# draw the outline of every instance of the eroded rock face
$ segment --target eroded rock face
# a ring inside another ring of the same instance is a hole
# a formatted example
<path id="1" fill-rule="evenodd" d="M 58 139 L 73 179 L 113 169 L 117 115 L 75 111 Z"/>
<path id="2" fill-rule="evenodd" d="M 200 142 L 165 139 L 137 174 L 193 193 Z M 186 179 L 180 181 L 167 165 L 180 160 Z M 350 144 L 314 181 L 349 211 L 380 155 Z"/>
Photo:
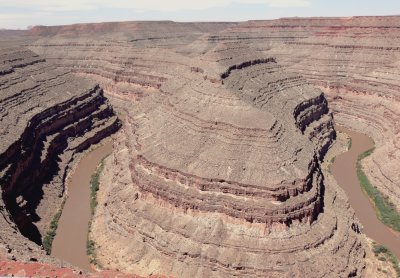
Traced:
<path id="1" fill-rule="evenodd" d="M 198 276 L 254 276 L 287 277 L 361 276 L 364 265 L 364 248 L 357 233 L 351 228 L 359 226 L 343 192 L 331 181 L 327 180 L 321 166 L 321 160 L 334 138 L 331 110 L 335 113 L 336 121 L 357 130 L 363 130 L 373 137 L 378 147 L 366 166 L 370 168 L 372 181 L 399 205 L 397 179 L 398 159 L 398 43 L 399 17 L 288 19 L 225 24 L 188 24 L 168 22 L 92 24 L 34 29 L 28 47 L 58 66 L 97 81 L 104 87 L 113 105 L 124 117 L 124 124 L 116 139 L 114 156 L 107 160 L 91 235 L 96 242 L 98 259 L 104 266 L 144 275 L 154 273 L 170 274 L 181 277 Z"/>
<path id="2" fill-rule="evenodd" d="M 369 169 L 368 177 L 400 210 L 399 147 L 399 56 L 400 51 L 398 43 L 400 16 L 385 17 L 313 18 L 292 18 L 264 21 L 252 21 L 227 25 L 221 25 L 217 28 L 195 28 L 189 25 L 183 28 L 181 24 L 169 22 L 167 28 L 160 22 L 154 22 L 148 25 L 144 23 L 125 23 L 124 27 L 100 25 L 85 26 L 82 38 L 77 40 L 67 31 L 73 27 L 65 27 L 61 33 L 57 28 L 39 28 L 33 33 L 44 37 L 30 44 L 30 48 L 47 57 L 60 66 L 88 76 L 100 82 L 107 92 L 128 99 L 139 99 L 149 93 L 158 92 L 167 75 L 152 71 L 154 63 L 173 62 L 169 60 L 171 54 L 157 51 L 161 49 L 172 49 L 187 57 L 195 57 L 205 53 L 220 43 L 229 44 L 232 51 L 250 46 L 264 52 L 266 57 L 272 57 L 289 72 L 302 76 L 325 93 L 338 123 L 366 133 L 376 141 L 376 149 L 373 155 L 364 161 L 364 167 Z M 95 26 L 106 40 L 96 41 L 93 37 Z M 119 41 L 111 40 L 113 32 L 107 32 L 107 28 L 118 34 Z M 193 65 L 193 70 L 199 69 L 204 71 L 208 65 Z M 98 53 L 104 53 L 104 59 L 95 58 Z M 163 32 L 157 33 L 158 28 Z"/>
<path id="3" fill-rule="evenodd" d="M 363 251 L 356 234 L 349 227 L 353 215 L 348 212 L 344 201 L 337 197 L 334 189 L 325 190 L 320 166 L 321 142 L 333 139 L 332 120 L 323 95 L 298 76 L 297 86 L 289 87 L 291 76 L 272 61 L 232 71 L 223 81 L 224 84 L 212 82 L 196 72 L 185 71 L 177 72 L 177 76 L 187 81 L 181 83 L 171 78 L 160 88 L 165 94 L 157 105 L 141 102 L 136 111 L 130 110 L 124 128 L 117 141 L 114 161 L 110 160 L 105 185 L 98 196 L 100 205 L 93 223 L 92 238 L 96 240 L 98 258 L 104 265 L 140 274 L 163 273 L 180 277 L 199 276 L 297 276 L 306 275 L 317 277 L 327 274 L 344 275 L 361 273 Z M 216 71 L 221 74 L 234 63 L 241 64 L 251 57 L 229 56 L 230 65 L 214 61 Z M 207 53 L 208 61 L 214 55 L 227 58 L 230 51 Z M 327 137 L 314 137 L 312 131 L 316 128 L 323 129 Z M 269 93 L 273 95 L 271 100 L 262 104 L 256 101 L 267 97 Z M 268 84 L 279 83 L 280 90 L 269 89 Z M 255 57 L 262 54 L 248 48 Z M 328 257 L 331 264 L 325 264 Z"/>
<path id="4" fill-rule="evenodd" d="M 312 18 L 284 19 L 272 21 L 256 21 L 240 24 L 226 31 L 213 39 L 235 42 L 242 41 L 255 46 L 274 57 L 289 71 L 303 76 L 324 92 L 335 115 L 336 122 L 361 132 L 367 133 L 376 142 L 376 148 L 372 156 L 363 161 L 369 180 L 382 192 L 400 209 L 400 161 L 400 110 L 399 103 L 400 69 L 399 65 L 400 55 L 399 41 L 400 19 L 399 15 L 390 17 L 378 17 L 322 18 Z"/>
<path id="5" fill-rule="evenodd" d="M 11 261 L 0 261 L 0 275 L 8 277 L 67 277 L 71 278 L 76 277 L 81 278 L 85 277 L 90 278 L 94 277 L 97 278 L 107 277 L 124 278 L 143 278 L 133 274 L 128 274 L 122 273 L 115 271 L 107 271 L 107 270 L 94 273 L 85 274 L 78 270 L 74 270 L 69 268 L 63 267 L 58 267 L 53 265 L 40 263 L 26 263 Z M 160 276 L 158 276 L 153 278 L 164 278 Z"/>
<path id="6" fill-rule="evenodd" d="M 92 238 L 96 240 L 98 260 L 105 265 L 144 275 L 155 273 L 171 274 L 180 277 L 199 276 L 299 276 L 305 274 L 316 278 L 325 274 L 345 275 L 361 273 L 363 250 L 355 232 L 350 229 L 352 214 L 333 188 L 325 189 L 320 163 L 321 151 L 333 138 L 332 118 L 322 93 L 301 77 L 286 73 L 273 59 L 265 59 L 263 63 L 246 62 L 263 58 L 263 54 L 249 48 L 234 54 L 225 44 L 209 52 L 198 60 L 206 59 L 208 67 L 204 72 L 189 70 L 197 61 L 192 59 L 186 70 L 177 69 L 174 76 L 160 86 L 162 94 L 143 99 L 134 109 L 129 108 L 123 131 L 117 139 L 115 157 L 108 162 L 108 178 L 99 194 L 100 205 L 93 223 Z M 228 77 L 223 75 L 228 70 L 245 63 L 249 66 L 232 69 Z M 217 75 L 205 77 L 205 73 L 213 70 Z M 315 130 L 322 130 L 316 137 Z M 213 82 L 222 76 L 221 82 Z"/>
<path id="7" fill-rule="evenodd" d="M 299 74 L 288 72 L 277 58 L 246 43 L 226 42 L 217 39 L 223 32 L 191 30 L 173 33 L 173 29 L 166 30 L 162 37 L 153 35 L 157 31 L 143 27 L 123 34 L 120 41 L 111 40 L 111 34 L 102 31 L 103 41 L 98 41 L 89 33 L 78 39 L 70 38 L 64 34 L 42 38 L 32 43 L 30 47 L 58 65 L 99 81 L 109 94 L 112 102 L 124 117 L 124 126 L 114 143 L 115 153 L 106 163 L 101 189 L 98 194 L 99 205 L 92 226 L 91 238 L 96 242 L 98 261 L 105 267 L 143 275 L 159 273 L 181 277 L 255 276 L 286 277 L 300 276 L 319 277 L 326 275 L 341 276 L 362 275 L 364 251 L 358 234 L 350 228 L 355 221 L 344 194 L 334 185 L 326 184 L 321 167 L 321 160 L 335 136 L 332 124 L 332 116 L 323 93 Z M 99 53 L 105 58 L 97 59 Z"/>
<path id="8" fill-rule="evenodd" d="M 103 95 L 102 89 L 91 81 L 79 79 L 67 71 L 55 68 L 30 50 L 16 47 L 12 48 L 0 48 L 0 139 L 0 179 L 2 196 L 0 205 L 1 219 L 0 244 L 9 258 L 21 260 L 49 260 L 39 246 L 54 214 L 60 205 L 64 191 L 64 183 L 66 175 L 76 155 L 117 130 L 120 124 L 111 107 Z"/>

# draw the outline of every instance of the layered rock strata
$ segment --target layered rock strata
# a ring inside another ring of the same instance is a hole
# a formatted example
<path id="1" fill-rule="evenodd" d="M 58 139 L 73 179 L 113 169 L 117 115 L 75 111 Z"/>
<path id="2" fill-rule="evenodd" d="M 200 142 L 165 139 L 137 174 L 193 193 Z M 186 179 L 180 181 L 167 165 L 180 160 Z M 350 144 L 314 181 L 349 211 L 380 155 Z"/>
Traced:
<path id="1" fill-rule="evenodd" d="M 400 212 L 400 185 L 399 180 L 400 166 L 398 162 L 400 158 L 400 112 L 399 100 L 400 72 L 400 51 L 398 38 L 400 34 L 400 16 L 395 16 L 382 17 L 317 18 L 291 18 L 268 21 L 253 21 L 239 24 L 220 34 L 209 37 L 212 42 L 221 41 L 252 45 L 274 57 L 289 71 L 301 75 L 325 92 L 337 123 L 365 133 L 374 139 L 376 148 L 372 156 L 362 162 L 370 181 L 393 202 Z"/>
<path id="2" fill-rule="evenodd" d="M 0 138 L 0 167 L 1 201 L 0 207 L 1 219 L 0 244 L 9 258 L 23 260 L 48 260 L 40 246 L 54 214 L 60 206 L 65 188 L 64 184 L 66 176 L 75 158 L 82 152 L 117 130 L 120 124 L 111 107 L 103 95 L 102 89 L 91 81 L 79 79 L 67 71 L 57 69 L 33 52 L 22 48 L 15 47 L 0 49 Z"/>
<path id="3" fill-rule="evenodd" d="M 341 277 L 362 275 L 364 264 L 364 247 L 357 232 L 351 228 L 359 226 L 342 191 L 324 179 L 320 162 L 335 136 L 332 124 L 332 116 L 323 92 L 313 87 L 313 80 L 292 68 L 273 47 L 298 39 L 292 30 L 279 29 L 284 35 L 270 35 L 252 27 L 256 23 L 235 24 L 212 30 L 193 29 L 193 24 L 175 33 L 170 29 L 157 36 L 155 30 L 142 24 L 124 23 L 136 29 L 101 29 L 102 40 L 97 39 L 89 30 L 76 40 L 67 33 L 44 28 L 36 32 L 41 38 L 29 44 L 30 48 L 44 56 L 57 65 L 100 82 L 110 96 L 112 102 L 124 118 L 124 125 L 114 144 L 116 151 L 106 162 L 101 188 L 98 194 L 99 204 L 92 227 L 91 237 L 96 243 L 96 256 L 103 266 L 144 275 L 154 273 L 170 274 L 180 277 L 256 276 L 283 277 L 303 276 L 318 277 L 326 276 Z M 302 31 L 302 36 L 311 36 L 311 32 Z M 118 33 L 118 40 L 111 38 L 114 32 Z"/>
<path id="4" fill-rule="evenodd" d="M 235 52 L 250 46 L 264 52 L 266 57 L 272 57 L 288 71 L 305 78 L 324 92 L 336 117 L 337 122 L 359 131 L 363 131 L 373 138 L 377 147 L 373 155 L 364 161 L 364 167 L 369 169 L 368 178 L 400 209 L 399 158 L 399 109 L 398 105 L 399 73 L 399 50 L 398 43 L 400 16 L 385 17 L 311 18 L 289 18 L 265 21 L 254 21 L 217 25 L 213 28 L 209 25 L 201 27 L 191 24 L 186 25 L 170 22 L 166 25 L 162 22 L 154 22 L 147 24 L 138 22 L 102 25 L 84 25 L 78 28 L 84 36 L 79 39 L 73 37 L 73 27 L 43 27 L 34 29 L 31 33 L 41 38 L 29 44 L 30 48 L 48 58 L 57 65 L 90 77 L 99 82 L 111 94 L 131 100 L 137 100 L 148 94 L 157 93 L 168 75 L 153 68 L 161 65 L 175 67 L 181 63 L 171 58 L 174 51 L 187 57 L 201 56 L 220 43 L 229 44 L 230 51 Z M 206 64 L 193 65 L 193 71 L 197 68 L 208 74 Z M 103 40 L 94 39 L 96 31 L 102 35 Z M 102 53 L 105 58 L 99 59 L 97 53 Z M 113 39 L 113 34 L 117 34 L 118 40 Z"/>
<path id="5" fill-rule="evenodd" d="M 196 61 L 175 54 L 181 65 L 174 69 L 174 75 L 162 83 L 159 94 L 145 96 L 135 107 L 119 104 L 126 116 L 123 129 L 115 143 L 116 152 L 106 163 L 103 184 L 98 196 L 99 205 L 92 227 L 91 237 L 96 243 L 98 260 L 105 266 L 144 275 L 154 273 L 169 274 L 179 277 L 259 276 L 282 277 L 307 275 L 314 277 L 328 275 L 343 276 L 362 274 L 364 252 L 357 234 L 350 228 L 354 220 L 344 196 L 333 188 L 326 188 L 320 166 L 324 150 L 334 137 L 332 118 L 323 94 L 302 78 L 288 73 L 272 59 L 250 48 L 236 55 L 224 44 L 214 51 L 210 51 Z M 155 67 L 159 72 L 172 75 L 171 70 Z"/>

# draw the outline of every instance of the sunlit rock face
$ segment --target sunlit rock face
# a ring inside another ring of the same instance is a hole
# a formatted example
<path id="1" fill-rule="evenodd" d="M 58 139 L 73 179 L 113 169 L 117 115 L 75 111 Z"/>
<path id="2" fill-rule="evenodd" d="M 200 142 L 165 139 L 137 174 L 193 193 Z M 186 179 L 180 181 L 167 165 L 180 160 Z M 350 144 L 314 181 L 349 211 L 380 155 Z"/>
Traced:
<path id="1" fill-rule="evenodd" d="M 374 138 L 377 149 L 364 165 L 372 182 L 396 204 L 400 204 L 398 177 L 399 141 L 399 52 L 398 41 L 400 17 L 354 17 L 350 18 L 300 18 L 233 23 L 128 22 L 33 28 L 25 45 L 57 67 L 98 82 L 122 118 L 123 127 L 116 137 L 113 155 L 106 162 L 101 188 L 98 194 L 99 204 L 92 226 L 91 238 L 95 240 L 98 260 L 105 267 L 146 275 L 158 273 L 183 277 L 259 276 L 278 277 L 361 276 L 364 268 L 364 248 L 357 233 L 350 228 L 357 222 L 342 191 L 327 179 L 320 163 L 334 139 L 332 111 L 337 123 L 365 132 Z"/>
<path id="2" fill-rule="evenodd" d="M 30 48 L 46 57 L 58 66 L 98 81 L 105 89 L 115 107 L 123 115 L 123 127 L 114 144 L 114 155 L 106 162 L 102 188 L 98 191 L 99 204 L 92 227 L 91 237 L 96 243 L 98 261 L 107 267 L 145 275 L 157 273 L 180 277 L 258 276 L 281 277 L 334 275 L 338 276 L 361 275 L 364 265 L 364 251 L 357 234 L 350 228 L 354 220 L 345 198 L 335 185 L 326 184 L 321 167 L 321 160 L 335 137 L 332 114 L 323 92 L 297 72 L 289 71 L 279 58 L 258 46 L 260 38 L 242 39 L 241 24 L 220 24 L 212 25 L 167 23 L 163 22 L 139 23 L 81 25 L 84 30 L 100 29 L 102 41 L 88 31 L 78 39 L 72 37 L 68 28 L 36 30 L 42 37 L 31 43 Z"/>
<path id="3" fill-rule="evenodd" d="M 110 105 L 104 96 L 101 88 L 93 82 L 79 78 L 65 70 L 57 69 L 32 51 L 22 48 L 0 48 L 0 142 L 0 181 L 2 197 L 0 203 L 1 220 L 0 243 L 9 258 L 23 260 L 36 260 L 51 261 L 40 247 L 42 239 L 48 228 L 53 215 L 60 205 L 64 191 L 65 176 L 75 156 L 114 132 L 119 128 L 120 124 Z"/>

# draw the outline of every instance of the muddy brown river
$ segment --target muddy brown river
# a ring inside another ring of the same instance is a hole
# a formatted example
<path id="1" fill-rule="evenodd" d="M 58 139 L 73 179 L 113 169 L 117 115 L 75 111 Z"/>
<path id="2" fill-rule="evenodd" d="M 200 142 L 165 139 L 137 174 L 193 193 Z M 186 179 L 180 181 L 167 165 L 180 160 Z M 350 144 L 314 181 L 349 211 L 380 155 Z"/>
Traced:
<path id="1" fill-rule="evenodd" d="M 88 225 L 90 218 L 90 180 L 102 158 L 111 153 L 113 144 L 109 142 L 86 155 L 79 163 L 71 178 L 68 188 L 68 196 L 59 222 L 56 236 L 53 242 L 52 251 L 52 255 L 83 269 L 83 270 L 92 271 L 86 251 L 86 245 L 88 230 Z M 373 147 L 374 143 L 369 137 L 363 134 L 355 132 L 344 127 L 336 126 L 336 130 L 345 133 L 352 138 L 352 145 L 350 150 L 337 156 L 331 168 L 331 171 L 337 182 L 345 191 L 349 199 L 350 203 L 363 226 L 363 232 L 369 237 L 378 243 L 382 244 L 391 249 L 400 258 L 400 234 L 390 229 L 381 222 L 377 217 L 370 199 L 365 195 L 361 188 L 356 172 L 356 162 L 359 154 Z"/>
<path id="2" fill-rule="evenodd" d="M 345 191 L 349 199 L 349 201 L 362 225 L 363 225 L 363 233 L 378 243 L 386 246 L 400 259 L 400 233 L 397 232 L 389 228 L 385 225 L 377 218 L 372 201 L 367 196 L 362 190 L 358 178 L 356 171 L 356 162 L 359 155 L 367 150 L 371 149 L 375 145 L 372 139 L 365 135 L 339 126 L 335 126 L 335 129 L 348 135 L 352 140 L 352 144 L 350 150 L 337 156 L 331 168 L 331 171 L 337 182 Z"/>
<path id="3" fill-rule="evenodd" d="M 88 154 L 79 162 L 75 171 L 72 175 L 68 187 L 68 197 L 64 206 L 58 225 L 57 232 L 52 245 L 52 256 L 68 262 L 84 270 L 88 271 L 92 271 L 86 251 L 86 246 L 88 231 L 88 225 L 90 218 L 90 179 L 96 168 L 104 157 L 111 153 L 112 149 L 112 142 L 109 142 L 104 145 L 99 147 Z"/>

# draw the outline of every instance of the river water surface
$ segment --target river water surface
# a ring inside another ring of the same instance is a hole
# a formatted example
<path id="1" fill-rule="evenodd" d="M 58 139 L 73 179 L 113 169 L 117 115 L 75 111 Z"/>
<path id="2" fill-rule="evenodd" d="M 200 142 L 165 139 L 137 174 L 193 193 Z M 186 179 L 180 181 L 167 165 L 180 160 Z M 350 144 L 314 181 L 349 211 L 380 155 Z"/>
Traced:
<path id="1" fill-rule="evenodd" d="M 335 129 L 348 135 L 352 140 L 352 144 L 350 150 L 337 156 L 331 168 L 331 171 L 337 182 L 345 191 L 349 199 L 351 205 L 355 211 L 357 217 L 363 226 L 363 233 L 378 243 L 386 246 L 400 259 L 400 233 L 397 232 L 389 228 L 385 225 L 377 218 L 372 201 L 370 200 L 362 190 L 356 171 L 356 162 L 359 155 L 373 147 L 374 143 L 372 139 L 365 135 L 339 126 L 335 126 Z"/>
<path id="2" fill-rule="evenodd" d="M 80 160 L 75 171 L 72 175 L 68 187 L 68 196 L 58 223 L 56 235 L 53 242 L 51 255 L 68 262 L 84 270 L 88 271 L 92 271 L 86 251 L 86 246 L 88 231 L 88 224 L 91 216 L 90 209 L 90 181 L 91 177 L 95 172 L 96 168 L 104 157 L 111 153 L 112 149 L 112 142 L 108 142 L 89 153 Z"/>
<path id="3" fill-rule="evenodd" d="M 75 171 L 72 176 L 68 185 L 68 197 L 64 206 L 62 214 L 58 224 L 57 234 L 53 242 L 52 251 L 52 255 L 88 271 L 92 271 L 86 251 L 86 246 L 88 231 L 88 225 L 90 218 L 90 180 L 102 158 L 111 153 L 112 149 L 112 143 L 108 142 L 88 154 L 79 162 Z M 345 191 L 349 199 L 351 206 L 354 208 L 356 215 L 362 224 L 364 233 L 378 243 L 382 244 L 391 249 L 400 259 L 400 234 L 390 229 L 381 222 L 377 217 L 372 203 L 362 190 L 356 172 L 356 162 L 359 155 L 365 151 L 373 147 L 374 144 L 372 140 L 364 134 L 358 133 L 340 126 L 336 126 L 335 129 L 346 134 L 352 139 L 352 145 L 350 150 L 337 156 L 331 168 L 331 171 L 337 182 Z"/>

